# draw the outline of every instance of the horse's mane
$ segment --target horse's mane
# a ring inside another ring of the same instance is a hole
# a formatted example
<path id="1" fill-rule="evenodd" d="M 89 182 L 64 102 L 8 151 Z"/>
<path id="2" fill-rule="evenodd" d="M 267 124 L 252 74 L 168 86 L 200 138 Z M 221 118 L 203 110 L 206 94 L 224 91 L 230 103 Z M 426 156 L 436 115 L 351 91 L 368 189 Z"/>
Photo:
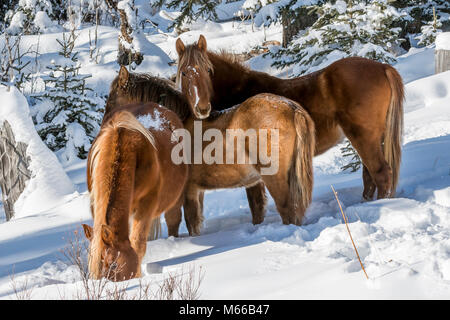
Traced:
<path id="1" fill-rule="evenodd" d="M 126 89 L 121 91 L 126 93 L 131 101 L 132 102 L 154 102 L 159 104 L 176 113 L 183 122 L 190 114 L 190 109 L 186 99 L 182 93 L 175 88 L 175 84 L 169 80 L 157 77 L 147 73 L 131 73 L 130 71 Z M 111 84 L 111 92 L 114 90 L 118 90 L 118 85 L 119 77 L 117 76 Z"/>
<path id="2" fill-rule="evenodd" d="M 240 56 L 222 49 L 217 52 L 207 51 L 208 55 L 210 59 L 218 60 L 239 70 L 240 71 L 252 71 L 249 67 L 245 65 L 243 60 Z"/>

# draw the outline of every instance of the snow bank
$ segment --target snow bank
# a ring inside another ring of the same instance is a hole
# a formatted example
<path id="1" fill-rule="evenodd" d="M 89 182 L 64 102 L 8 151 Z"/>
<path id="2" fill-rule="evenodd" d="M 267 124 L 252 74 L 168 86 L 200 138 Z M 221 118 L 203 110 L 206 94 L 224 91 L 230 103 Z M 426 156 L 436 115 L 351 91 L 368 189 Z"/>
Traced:
<path id="1" fill-rule="evenodd" d="M 412 82 L 406 85 L 406 95 L 405 112 L 410 112 L 423 107 L 427 108 L 435 106 L 435 105 L 450 106 L 450 72 L 444 72 L 439 74 L 435 75 Z"/>
<path id="2" fill-rule="evenodd" d="M 436 37 L 435 43 L 436 45 L 436 50 L 450 50 L 450 32 L 446 32 L 442 33 L 439 33 Z"/>
<path id="3" fill-rule="evenodd" d="M 14 133 L 16 141 L 20 141 L 28 144 L 27 153 L 31 159 L 30 169 L 32 176 L 24 190 L 15 204 L 15 217 L 21 217 L 48 209 L 54 206 L 59 202 L 64 201 L 63 196 L 73 193 L 75 190 L 72 183 L 62 168 L 54 153 L 49 150 L 42 141 L 35 130 L 34 125 L 30 116 L 28 104 L 25 98 L 15 87 L 11 87 L 9 93 L 6 87 L 0 85 L 0 101 L 2 101 L 2 106 L 0 109 L 0 122 L 7 120 L 11 126 Z"/>

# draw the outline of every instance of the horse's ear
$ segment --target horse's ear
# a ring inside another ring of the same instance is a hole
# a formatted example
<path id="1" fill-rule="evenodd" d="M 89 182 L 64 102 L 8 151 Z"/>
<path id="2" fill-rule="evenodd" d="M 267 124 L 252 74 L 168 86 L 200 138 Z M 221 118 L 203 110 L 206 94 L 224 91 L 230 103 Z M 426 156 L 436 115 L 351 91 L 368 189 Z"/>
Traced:
<path id="1" fill-rule="evenodd" d="M 129 73 L 126 67 L 122 65 L 121 65 L 119 73 L 119 85 L 121 88 L 125 88 L 127 86 L 129 78 Z"/>
<path id="2" fill-rule="evenodd" d="M 92 240 L 93 233 L 93 229 L 89 225 L 83 224 L 82 225 L 86 238 L 90 241 Z"/>
<path id="3" fill-rule="evenodd" d="M 182 40 L 180 39 L 182 38 L 178 38 L 176 42 L 176 50 L 179 56 L 180 56 L 184 53 L 185 47 L 185 46 Z"/>
<path id="4" fill-rule="evenodd" d="M 207 48 L 207 45 L 206 38 L 202 35 L 201 34 L 197 43 L 197 47 L 201 50 L 205 52 L 206 52 Z"/>
<path id="5" fill-rule="evenodd" d="M 114 238 L 114 234 L 112 230 L 109 226 L 106 225 L 102 225 L 101 232 L 102 239 L 105 244 L 109 246 L 112 246 Z"/>

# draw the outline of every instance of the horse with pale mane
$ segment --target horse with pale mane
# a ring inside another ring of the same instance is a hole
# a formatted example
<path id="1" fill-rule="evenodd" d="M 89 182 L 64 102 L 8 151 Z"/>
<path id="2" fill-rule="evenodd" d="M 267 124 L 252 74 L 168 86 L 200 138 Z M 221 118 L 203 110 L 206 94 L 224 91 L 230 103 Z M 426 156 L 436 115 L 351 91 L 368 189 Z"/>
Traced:
<path id="1" fill-rule="evenodd" d="M 175 113 L 155 103 L 149 102 L 145 103 L 133 101 L 127 104 L 110 108 L 110 99 L 115 96 L 113 91 L 107 103 L 107 110 L 100 131 L 89 152 L 87 164 L 87 182 L 91 200 L 91 211 L 94 222 L 93 227 L 83 224 L 85 235 L 90 241 L 88 266 L 90 277 L 97 279 L 105 277 L 115 281 L 120 281 L 141 276 L 140 266 L 146 250 L 147 237 L 151 228 L 156 238 L 160 225 L 160 215 L 177 204 L 182 194 L 188 174 L 187 164 L 176 164 L 171 161 L 171 150 L 175 144 L 171 140 L 173 131 L 184 127 Z M 132 219 L 131 229 L 128 225 Z"/>

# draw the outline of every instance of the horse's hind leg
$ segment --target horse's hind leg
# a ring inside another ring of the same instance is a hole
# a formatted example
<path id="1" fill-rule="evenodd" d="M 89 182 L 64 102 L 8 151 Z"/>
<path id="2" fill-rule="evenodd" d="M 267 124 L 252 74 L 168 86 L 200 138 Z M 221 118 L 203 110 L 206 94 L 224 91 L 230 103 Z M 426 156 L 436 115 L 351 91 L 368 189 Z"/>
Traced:
<path id="1" fill-rule="evenodd" d="M 372 200 L 375 192 L 376 190 L 376 186 L 370 175 L 369 171 L 365 165 L 363 165 L 363 175 L 362 173 L 364 187 L 363 196 L 364 199 L 368 201 Z"/>
<path id="2" fill-rule="evenodd" d="M 347 131 L 344 129 L 353 146 L 354 146 L 360 157 L 378 191 L 377 196 L 378 199 L 389 197 L 392 192 L 391 188 L 392 182 L 392 170 L 384 158 L 384 157 L 381 145 L 382 130 L 379 130 L 380 134 L 375 134 L 377 132 L 359 131 L 357 135 L 355 134 L 355 130 L 351 130 Z M 371 189 L 369 183 L 366 196 L 370 197 L 375 192 L 375 188 Z M 366 190 L 366 183 L 365 185 L 365 192 Z"/>
<path id="3" fill-rule="evenodd" d="M 265 186 L 263 182 L 261 182 L 253 186 L 246 188 L 247 197 L 249 204 L 250 209 L 252 216 L 252 224 L 259 224 L 264 221 L 265 213 L 265 209 L 267 202 L 267 197 L 265 191 Z"/>
<path id="4" fill-rule="evenodd" d="M 200 234 L 200 232 L 203 220 L 203 200 L 203 192 L 199 191 L 196 187 L 192 186 L 188 186 L 186 189 L 184 201 L 184 212 L 186 225 L 190 236 L 195 236 Z"/>
<path id="5" fill-rule="evenodd" d="M 294 199 L 291 198 L 290 189 L 288 182 L 287 174 L 281 178 L 279 174 L 271 176 L 263 176 L 264 182 L 276 205 L 278 211 L 281 217 L 283 224 L 293 224 L 300 225 L 304 213 L 298 212 L 294 209 Z"/>

